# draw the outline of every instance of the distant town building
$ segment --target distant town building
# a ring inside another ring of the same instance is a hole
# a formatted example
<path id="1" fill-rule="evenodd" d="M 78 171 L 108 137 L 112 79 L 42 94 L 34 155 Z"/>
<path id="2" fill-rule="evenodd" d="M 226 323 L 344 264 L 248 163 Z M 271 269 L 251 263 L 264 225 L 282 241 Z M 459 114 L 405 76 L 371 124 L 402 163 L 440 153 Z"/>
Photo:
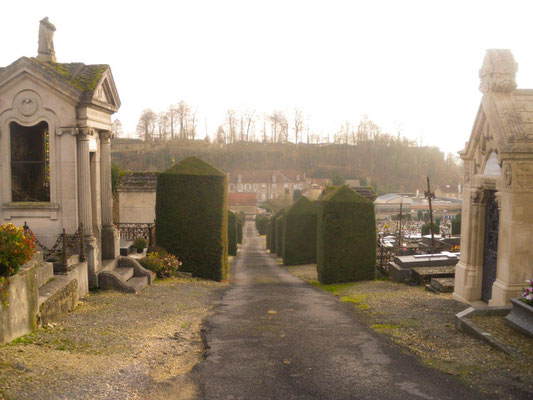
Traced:
<path id="1" fill-rule="evenodd" d="M 305 183 L 305 175 L 294 171 L 266 170 L 251 170 L 249 171 L 239 171 L 233 172 L 228 175 L 228 193 L 255 193 L 257 202 L 262 202 L 271 199 L 283 198 L 286 196 L 292 197 L 296 189 L 303 191 L 309 186 Z"/>
<path id="2" fill-rule="evenodd" d="M 252 216 L 257 214 L 257 198 L 256 193 L 251 192 L 249 193 L 243 193 L 233 192 L 228 194 L 228 206 L 231 211 L 238 213 L 243 212 L 247 216 Z"/>

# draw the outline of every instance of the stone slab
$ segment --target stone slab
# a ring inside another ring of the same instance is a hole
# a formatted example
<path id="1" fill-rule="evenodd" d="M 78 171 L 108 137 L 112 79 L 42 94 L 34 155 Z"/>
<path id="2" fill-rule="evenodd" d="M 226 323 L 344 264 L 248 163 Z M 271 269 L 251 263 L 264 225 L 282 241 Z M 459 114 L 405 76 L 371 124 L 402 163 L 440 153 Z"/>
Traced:
<path id="1" fill-rule="evenodd" d="M 432 278 L 430 283 L 433 288 L 437 291 L 443 293 L 449 293 L 453 292 L 454 288 L 454 278 Z"/>
<path id="2" fill-rule="evenodd" d="M 399 266 L 403 268 L 407 268 L 433 266 L 455 266 L 460 259 L 452 253 L 444 253 L 446 254 L 428 255 L 418 255 L 398 256 L 394 257 L 394 262 Z"/>
<path id="3" fill-rule="evenodd" d="M 442 267 L 417 267 L 411 269 L 411 275 L 413 279 L 419 283 L 425 282 L 429 282 L 433 278 L 450 278 L 454 277 L 455 273 L 455 266 L 444 266 Z"/>

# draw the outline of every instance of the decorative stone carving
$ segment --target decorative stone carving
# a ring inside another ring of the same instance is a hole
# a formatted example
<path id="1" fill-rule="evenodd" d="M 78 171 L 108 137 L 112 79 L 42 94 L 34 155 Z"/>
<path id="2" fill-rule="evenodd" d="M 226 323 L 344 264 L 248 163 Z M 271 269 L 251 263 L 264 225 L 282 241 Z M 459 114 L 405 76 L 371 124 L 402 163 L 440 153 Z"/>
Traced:
<path id="1" fill-rule="evenodd" d="M 512 184 L 512 168 L 510 164 L 508 163 L 506 163 L 504 169 L 504 180 L 505 188 L 510 188 Z"/>
<path id="2" fill-rule="evenodd" d="M 88 127 L 84 127 L 80 128 L 77 128 L 77 135 L 80 136 L 91 136 L 94 134 L 94 130 Z"/>
<path id="3" fill-rule="evenodd" d="M 39 31 L 38 50 L 38 54 L 37 58 L 43 61 L 48 62 L 56 62 L 55 52 L 53 43 L 53 39 L 54 33 L 56 29 L 54 25 L 48 21 L 48 17 L 46 17 L 40 21 Z"/>
<path id="4" fill-rule="evenodd" d="M 516 89 L 516 82 L 515 77 L 518 67 L 510 50 L 504 49 L 489 49 L 486 53 L 479 75 L 481 79 L 480 84 L 480 91 L 485 94 L 491 92 L 511 92 Z"/>
<path id="5" fill-rule="evenodd" d="M 76 136 L 78 133 L 78 128 L 74 127 L 62 127 L 58 129 L 57 129 L 56 133 L 59 137 L 60 136 L 64 134 L 70 134 L 74 136 Z"/>
<path id="6" fill-rule="evenodd" d="M 516 187 L 519 189 L 533 189 L 533 164 L 521 163 L 517 163 L 515 172 L 516 180 Z"/>
<path id="7" fill-rule="evenodd" d="M 470 181 L 470 163 L 465 161 L 464 164 L 464 183 L 469 183 Z"/>
<path id="8" fill-rule="evenodd" d="M 31 90 L 24 90 L 16 95 L 13 101 L 13 105 L 16 111 L 26 117 L 29 117 L 35 114 L 39 109 L 41 104 L 41 100 L 38 94 Z"/>

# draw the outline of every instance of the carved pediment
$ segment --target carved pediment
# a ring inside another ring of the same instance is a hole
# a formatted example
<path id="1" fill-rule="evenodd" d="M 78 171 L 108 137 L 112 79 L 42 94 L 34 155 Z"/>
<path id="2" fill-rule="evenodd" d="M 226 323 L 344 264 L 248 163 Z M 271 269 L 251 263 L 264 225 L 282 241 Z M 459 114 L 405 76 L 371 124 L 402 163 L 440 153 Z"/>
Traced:
<path id="1" fill-rule="evenodd" d="M 114 109 L 118 109 L 120 106 L 120 101 L 117 90 L 110 70 L 107 70 L 102 77 L 96 86 L 93 92 L 92 99 L 91 97 L 90 102 L 100 106 L 107 105 Z"/>

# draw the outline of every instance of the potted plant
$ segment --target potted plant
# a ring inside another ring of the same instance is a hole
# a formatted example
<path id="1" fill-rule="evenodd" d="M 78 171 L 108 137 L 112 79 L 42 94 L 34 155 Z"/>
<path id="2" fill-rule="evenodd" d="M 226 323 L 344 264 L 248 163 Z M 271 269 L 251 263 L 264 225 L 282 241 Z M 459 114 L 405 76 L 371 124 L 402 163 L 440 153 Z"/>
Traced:
<path id="1" fill-rule="evenodd" d="M 137 237 L 134 241 L 133 245 L 137 250 L 138 253 L 142 253 L 144 249 L 147 245 L 147 240 L 143 237 Z"/>
<path id="2" fill-rule="evenodd" d="M 511 299 L 512 308 L 510 313 L 504 318 L 505 323 L 515 329 L 533 338 L 533 279 L 531 280 L 527 280 L 528 286 L 523 289 L 522 297 L 515 299 Z"/>

